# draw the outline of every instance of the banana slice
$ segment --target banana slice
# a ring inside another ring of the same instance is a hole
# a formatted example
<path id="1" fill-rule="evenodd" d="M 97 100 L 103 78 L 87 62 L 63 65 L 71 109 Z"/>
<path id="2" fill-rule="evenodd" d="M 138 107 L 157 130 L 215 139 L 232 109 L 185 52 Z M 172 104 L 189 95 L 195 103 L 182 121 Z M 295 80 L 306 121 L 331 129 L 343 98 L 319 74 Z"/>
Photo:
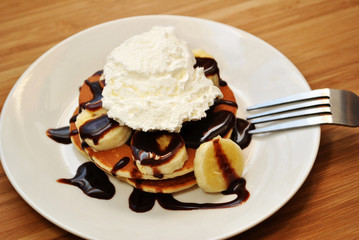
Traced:
<path id="1" fill-rule="evenodd" d="M 210 58 L 214 59 L 213 56 L 209 54 L 209 53 L 202 49 L 193 49 L 192 52 L 193 53 L 195 57 L 206 58 Z"/>
<path id="2" fill-rule="evenodd" d="M 154 132 L 147 132 L 137 131 L 132 135 L 131 148 L 132 154 L 136 165 L 141 173 L 155 176 L 160 178 L 164 175 L 173 173 L 176 170 L 182 168 L 188 157 L 187 151 L 183 139 L 180 134 L 160 131 Z"/>
<path id="3" fill-rule="evenodd" d="M 132 131 L 129 127 L 125 126 L 121 126 L 116 122 L 107 116 L 107 112 L 104 108 L 100 108 L 96 110 L 91 110 L 85 109 L 77 116 L 75 124 L 79 132 L 80 137 L 95 151 L 101 151 L 110 149 L 121 146 L 126 143 L 130 136 Z"/>
<path id="4" fill-rule="evenodd" d="M 241 148 L 236 143 L 229 139 L 224 139 L 219 136 L 209 141 L 204 143 L 197 149 L 194 161 L 194 174 L 195 174 L 198 186 L 206 192 L 220 192 L 226 190 L 233 181 L 241 177 L 243 172 L 244 164 L 243 156 Z"/>

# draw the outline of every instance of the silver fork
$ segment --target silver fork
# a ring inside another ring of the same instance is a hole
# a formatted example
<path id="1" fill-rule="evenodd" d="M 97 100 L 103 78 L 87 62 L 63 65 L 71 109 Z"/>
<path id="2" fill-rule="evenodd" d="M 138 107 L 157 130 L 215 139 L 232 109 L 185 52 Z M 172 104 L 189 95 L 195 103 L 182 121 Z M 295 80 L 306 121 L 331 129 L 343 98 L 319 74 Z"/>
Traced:
<path id="1" fill-rule="evenodd" d="M 273 109 L 251 115 L 246 118 L 251 122 L 257 128 L 248 132 L 251 134 L 255 134 L 302 127 L 325 124 L 333 124 L 354 127 L 359 127 L 359 97 L 351 91 L 325 88 L 297 94 L 282 98 L 273 100 L 260 104 L 255 105 L 247 108 L 247 111 L 254 111 L 260 109 L 282 105 Z M 270 122 L 286 119 L 292 119 L 282 123 L 278 123 L 274 125 L 267 125 Z"/>

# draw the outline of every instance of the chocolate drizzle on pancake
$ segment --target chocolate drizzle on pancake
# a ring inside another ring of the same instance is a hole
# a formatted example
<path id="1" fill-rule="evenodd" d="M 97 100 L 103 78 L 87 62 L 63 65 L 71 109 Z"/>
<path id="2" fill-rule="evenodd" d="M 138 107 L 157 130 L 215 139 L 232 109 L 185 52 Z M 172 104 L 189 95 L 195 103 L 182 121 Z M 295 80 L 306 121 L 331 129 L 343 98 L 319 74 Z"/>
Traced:
<path id="1" fill-rule="evenodd" d="M 84 106 L 85 108 L 86 109 L 87 109 L 91 111 L 95 111 L 101 108 L 102 108 L 102 101 L 100 100 L 101 101 L 88 103 Z"/>
<path id="2" fill-rule="evenodd" d="M 63 178 L 57 180 L 58 182 L 73 185 L 78 187 L 87 195 L 94 198 L 103 199 L 110 199 L 114 196 L 115 192 L 115 188 L 113 184 L 109 180 L 108 176 L 99 168 L 95 164 L 91 162 L 86 162 L 79 167 L 74 177 L 69 179 Z"/>
<path id="3" fill-rule="evenodd" d="M 76 122 L 76 121 L 78 114 L 73 115 L 70 119 L 69 122 L 70 123 Z"/>
<path id="4" fill-rule="evenodd" d="M 221 79 L 219 79 L 219 86 L 227 86 L 227 82 Z"/>
<path id="5" fill-rule="evenodd" d="M 73 129 L 75 130 L 70 131 L 70 137 L 78 134 L 78 129 Z"/>
<path id="6" fill-rule="evenodd" d="M 250 143 L 253 135 L 249 134 L 249 131 L 255 129 L 255 126 L 249 122 L 243 119 L 237 118 L 236 123 L 233 129 L 231 136 L 231 140 L 232 140 L 238 144 L 241 148 L 241 149 L 245 149 Z"/>
<path id="7" fill-rule="evenodd" d="M 223 110 L 216 112 L 214 112 L 211 108 L 207 113 L 206 117 L 198 121 L 192 121 L 184 123 L 180 132 L 180 133 L 184 140 L 187 147 L 194 148 L 198 148 L 202 143 L 214 138 L 219 135 L 224 138 L 232 129 L 235 124 L 236 119 L 235 115 L 231 112 Z"/>
<path id="8" fill-rule="evenodd" d="M 103 74 L 103 70 L 100 70 L 96 72 L 91 76 L 101 76 Z"/>
<path id="9" fill-rule="evenodd" d="M 114 120 L 110 118 L 106 115 L 103 115 L 99 117 L 88 121 L 79 128 L 79 132 L 82 139 L 92 139 L 95 145 L 98 144 L 98 143 L 102 136 L 113 128 L 119 125 L 119 123 Z"/>
<path id="10" fill-rule="evenodd" d="M 220 104 L 224 104 L 235 107 L 236 108 L 238 108 L 238 104 L 236 102 L 227 100 L 219 99 L 215 99 L 214 106 L 215 104 L 215 106 Z"/>
<path id="11" fill-rule="evenodd" d="M 117 171 L 121 169 L 127 165 L 129 163 L 130 159 L 129 157 L 124 157 L 118 161 L 114 166 L 111 171 L 112 175 L 114 175 L 115 176 Z"/>
<path id="12" fill-rule="evenodd" d="M 157 166 L 167 162 L 171 160 L 175 156 L 178 151 L 184 144 L 183 140 L 180 134 L 176 133 L 162 132 L 164 131 L 148 132 L 137 131 L 132 135 L 131 150 L 135 160 L 139 160 L 141 165 Z M 164 142 L 161 142 L 161 138 L 165 138 Z"/>
<path id="13" fill-rule="evenodd" d="M 92 82 L 88 80 L 85 80 L 85 84 L 89 87 L 92 94 L 93 94 L 93 98 L 90 101 L 86 102 L 80 104 L 80 109 L 82 109 L 86 108 L 86 105 L 89 104 L 94 104 L 100 101 L 101 101 L 102 97 L 102 91 L 103 89 L 101 85 L 100 81 L 94 81 Z"/>

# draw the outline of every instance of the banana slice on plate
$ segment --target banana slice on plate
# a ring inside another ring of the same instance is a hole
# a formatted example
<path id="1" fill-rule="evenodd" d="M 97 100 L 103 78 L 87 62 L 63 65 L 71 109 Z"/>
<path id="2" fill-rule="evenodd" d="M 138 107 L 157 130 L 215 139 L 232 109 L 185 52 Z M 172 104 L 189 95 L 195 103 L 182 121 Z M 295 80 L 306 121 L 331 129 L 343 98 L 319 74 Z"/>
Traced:
<path id="1" fill-rule="evenodd" d="M 107 112 L 104 108 L 100 108 L 96 110 L 91 110 L 85 109 L 78 115 L 75 123 L 78 130 L 79 128 L 79 134 L 83 141 L 84 141 L 95 151 L 101 151 L 115 148 L 122 145 L 126 143 L 130 136 L 132 131 L 129 127 L 125 126 L 121 126 L 116 122 L 107 116 Z"/>
<path id="2" fill-rule="evenodd" d="M 243 172 L 244 164 L 243 156 L 241 148 L 236 143 L 229 139 L 224 139 L 219 136 L 209 141 L 201 144 L 199 148 L 197 149 L 194 161 L 194 174 L 195 174 L 198 186 L 206 192 L 220 192 L 226 190 L 231 183 L 241 177 Z"/>

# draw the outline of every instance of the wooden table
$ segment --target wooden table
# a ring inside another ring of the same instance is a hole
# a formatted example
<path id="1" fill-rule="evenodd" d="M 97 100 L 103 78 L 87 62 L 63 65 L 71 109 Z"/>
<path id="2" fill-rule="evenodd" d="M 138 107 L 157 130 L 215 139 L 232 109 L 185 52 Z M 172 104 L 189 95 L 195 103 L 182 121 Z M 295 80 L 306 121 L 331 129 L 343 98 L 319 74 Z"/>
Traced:
<path id="1" fill-rule="evenodd" d="M 151 14 L 172 14 L 193 16 L 218 21 L 241 29 L 260 37 L 284 53 L 301 71 L 313 89 L 328 87 L 342 89 L 350 89 L 359 95 L 359 1 L 342 0 L 269 0 L 247 1 L 220 0 L 202 1 L 184 0 L 180 1 L 158 0 L 147 1 L 141 0 L 100 1 L 96 0 L 58 1 L 34 0 L 30 1 L 12 0 L 1 0 L 0 5 L 0 103 L 1 109 L 9 92 L 16 81 L 29 65 L 48 49 L 74 33 L 94 25 L 111 20 L 131 16 Z M 268 219 L 251 229 L 233 238 L 236 239 L 359 239 L 359 129 L 334 126 L 322 126 L 322 138 L 318 155 L 312 171 L 302 187 L 288 203 Z M 68 239 L 78 238 L 52 224 L 31 208 L 17 193 L 8 180 L 0 166 L 0 239 L 52 239 L 57 238 Z"/>

